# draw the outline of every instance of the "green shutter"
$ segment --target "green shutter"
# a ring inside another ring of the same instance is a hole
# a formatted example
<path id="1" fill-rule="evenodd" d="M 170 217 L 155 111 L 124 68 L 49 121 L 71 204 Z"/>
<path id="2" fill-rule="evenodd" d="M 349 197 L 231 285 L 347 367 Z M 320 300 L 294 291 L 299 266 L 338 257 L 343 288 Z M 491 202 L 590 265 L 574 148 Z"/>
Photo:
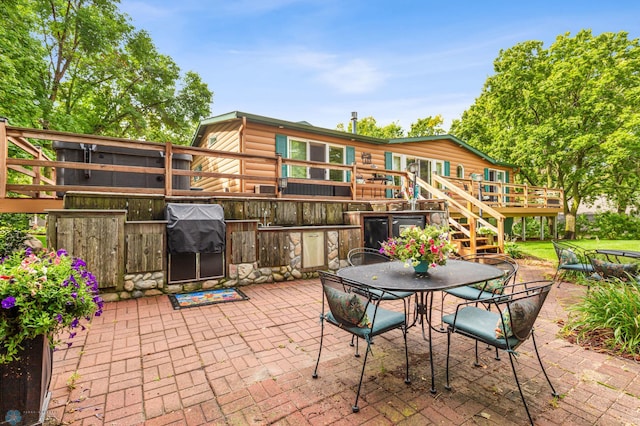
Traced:
<path id="1" fill-rule="evenodd" d="M 449 161 L 445 161 L 444 164 L 444 176 L 449 177 L 450 175 L 450 163 Z"/>
<path id="2" fill-rule="evenodd" d="M 486 168 L 484 170 L 484 179 L 485 181 L 489 181 L 489 170 L 490 169 Z M 485 185 L 484 190 L 484 191 L 488 192 L 490 188 L 489 189 L 489 185 Z"/>
<path id="3" fill-rule="evenodd" d="M 386 170 L 391 170 L 393 169 L 393 153 L 391 152 L 384 152 L 385 164 L 384 166 Z M 390 189 L 386 189 L 385 192 L 385 197 L 388 198 L 393 198 L 393 191 Z M 393 179 L 393 177 L 389 175 L 388 174 L 387 179 Z"/>
<path id="4" fill-rule="evenodd" d="M 355 163 L 355 148 L 352 146 L 348 146 L 346 147 L 345 158 L 345 164 L 347 165 L 351 165 Z M 346 181 L 349 182 L 351 181 L 351 172 L 347 170 L 346 177 Z"/>
<path id="5" fill-rule="evenodd" d="M 505 171 L 505 183 L 509 183 L 509 172 L 507 171 Z M 508 194 L 509 192 L 509 188 L 507 187 L 505 187 L 505 193 Z"/>
<path id="6" fill-rule="evenodd" d="M 276 134 L 275 139 L 275 148 L 276 154 L 280 154 L 284 158 L 288 158 L 287 141 L 287 136 L 283 135 Z M 281 174 L 283 178 L 288 176 L 287 171 L 287 166 L 282 164 L 282 170 Z"/>

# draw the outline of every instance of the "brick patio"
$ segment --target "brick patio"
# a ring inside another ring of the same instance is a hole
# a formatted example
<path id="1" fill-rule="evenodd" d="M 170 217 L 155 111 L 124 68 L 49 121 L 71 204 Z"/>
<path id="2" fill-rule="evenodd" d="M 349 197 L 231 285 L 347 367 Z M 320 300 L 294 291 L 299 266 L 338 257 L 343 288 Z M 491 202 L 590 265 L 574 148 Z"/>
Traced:
<path id="1" fill-rule="evenodd" d="M 473 368 L 473 342 L 460 336 L 452 336 L 451 392 L 444 389 L 446 334 L 435 334 L 434 349 L 437 395 L 431 395 L 427 345 L 417 327 L 409 331 L 410 385 L 403 383 L 404 348 L 399 330 L 377 338 L 366 370 L 359 413 L 351 413 L 362 359 L 354 358 L 348 334 L 328 326 L 317 380 L 311 378 L 318 351 L 321 292 L 318 279 L 242 287 L 251 300 L 174 311 L 166 295 L 106 304 L 104 315 L 93 320 L 92 326 L 75 338 L 70 348 L 56 351 L 48 416 L 50 424 L 95 425 L 135 425 L 200 424 L 238 425 L 403 424 L 407 425 L 524 424 L 528 421 L 505 353 L 500 362 L 493 359 L 494 352 L 481 349 L 483 368 Z M 556 403 L 540 370 L 530 341 L 520 347 L 517 366 L 532 416 L 539 425 L 627 425 L 640 423 L 640 363 L 583 349 L 558 337 L 559 321 L 567 318 L 565 307 L 583 294 L 585 288 L 565 282 L 560 288 L 554 286 L 538 320 L 536 336 L 547 370 L 562 398 Z M 540 279 L 555 272 L 550 264 L 521 264 L 518 281 Z M 455 308 L 455 300 L 450 296 L 444 310 Z"/>

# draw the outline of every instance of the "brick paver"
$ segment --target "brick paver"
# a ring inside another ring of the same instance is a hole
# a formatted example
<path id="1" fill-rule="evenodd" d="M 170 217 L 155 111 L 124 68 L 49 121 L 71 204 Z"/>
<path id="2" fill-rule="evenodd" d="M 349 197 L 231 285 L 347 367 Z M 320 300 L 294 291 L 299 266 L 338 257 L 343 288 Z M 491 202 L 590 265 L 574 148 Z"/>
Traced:
<path id="1" fill-rule="evenodd" d="M 108 303 L 103 314 L 74 339 L 73 346 L 55 352 L 51 400 L 48 413 L 50 424 L 183 425 L 261 425 L 392 424 L 415 425 L 442 424 L 527 424 L 527 418 L 505 353 L 496 362 L 493 351 L 481 350 L 481 368 L 473 367 L 473 341 L 452 335 L 451 391 L 445 390 L 446 335 L 434 333 L 434 352 L 437 395 L 429 393 L 430 377 L 427 347 L 418 328 L 409 331 L 410 385 L 403 383 L 404 356 L 401 332 L 392 332 L 376 339 L 365 374 L 359 413 L 351 413 L 362 358 L 354 358 L 349 336 L 336 328 L 327 326 L 318 379 L 312 379 L 319 342 L 319 319 L 321 292 L 318 279 L 242 287 L 251 300 L 173 311 L 167 296 Z M 556 390 L 563 396 L 557 401 L 552 398 L 529 341 L 518 350 L 517 367 L 534 422 L 541 425 L 627 425 L 640 424 L 640 363 L 584 349 L 558 337 L 559 323 L 567 317 L 566 307 L 583 295 L 586 288 L 565 282 L 559 289 L 554 285 L 536 325 L 538 345 Z M 551 265 L 522 262 L 517 281 L 541 280 L 554 274 Z M 455 298 L 445 299 L 445 311 L 455 307 Z"/>

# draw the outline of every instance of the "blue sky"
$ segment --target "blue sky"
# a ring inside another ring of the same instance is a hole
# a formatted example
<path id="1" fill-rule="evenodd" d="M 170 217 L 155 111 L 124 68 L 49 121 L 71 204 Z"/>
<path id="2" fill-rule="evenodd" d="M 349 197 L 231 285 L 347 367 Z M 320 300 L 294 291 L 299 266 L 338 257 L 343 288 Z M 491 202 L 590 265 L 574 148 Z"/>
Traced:
<path id="1" fill-rule="evenodd" d="M 120 10 L 131 17 L 133 25 L 150 33 L 159 52 L 170 56 L 183 71 L 196 71 L 214 92 L 212 116 L 237 110 L 292 121 L 307 121 L 314 125 L 334 129 L 338 123 L 348 123 L 353 110 L 361 117 L 374 116 L 379 126 L 397 122 L 407 131 L 417 119 L 439 114 L 443 116 L 445 129 L 469 107 L 480 93 L 486 78 L 493 73 L 493 62 L 501 50 L 528 40 L 541 40 L 547 48 L 557 36 L 569 32 L 572 36 L 582 29 L 591 29 L 594 33 L 627 31 L 630 38 L 640 38 L 640 3 L 636 0 L 623 1 L 567 0 L 500 1 L 482 0 L 454 1 L 408 0 L 385 1 L 369 0 L 121 0 Z"/>

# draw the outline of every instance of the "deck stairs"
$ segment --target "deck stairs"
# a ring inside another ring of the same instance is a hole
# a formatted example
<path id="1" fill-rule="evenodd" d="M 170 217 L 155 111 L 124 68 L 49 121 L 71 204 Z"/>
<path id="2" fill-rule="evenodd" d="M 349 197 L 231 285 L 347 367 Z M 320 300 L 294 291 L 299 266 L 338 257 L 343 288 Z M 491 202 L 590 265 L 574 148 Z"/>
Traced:
<path id="1" fill-rule="evenodd" d="M 504 222 L 506 217 L 482 201 L 475 198 L 464 189 L 443 177 L 433 174 L 432 179 L 434 186 L 417 177 L 415 182 L 433 197 L 446 200 L 448 204 L 449 214 L 449 223 L 451 231 L 451 243 L 456 246 L 457 254 L 461 256 L 479 253 L 504 253 Z M 481 235 L 476 231 L 480 228 L 490 231 L 491 235 Z M 483 212 L 482 216 L 474 211 Z M 487 216 L 486 220 L 483 216 Z"/>

